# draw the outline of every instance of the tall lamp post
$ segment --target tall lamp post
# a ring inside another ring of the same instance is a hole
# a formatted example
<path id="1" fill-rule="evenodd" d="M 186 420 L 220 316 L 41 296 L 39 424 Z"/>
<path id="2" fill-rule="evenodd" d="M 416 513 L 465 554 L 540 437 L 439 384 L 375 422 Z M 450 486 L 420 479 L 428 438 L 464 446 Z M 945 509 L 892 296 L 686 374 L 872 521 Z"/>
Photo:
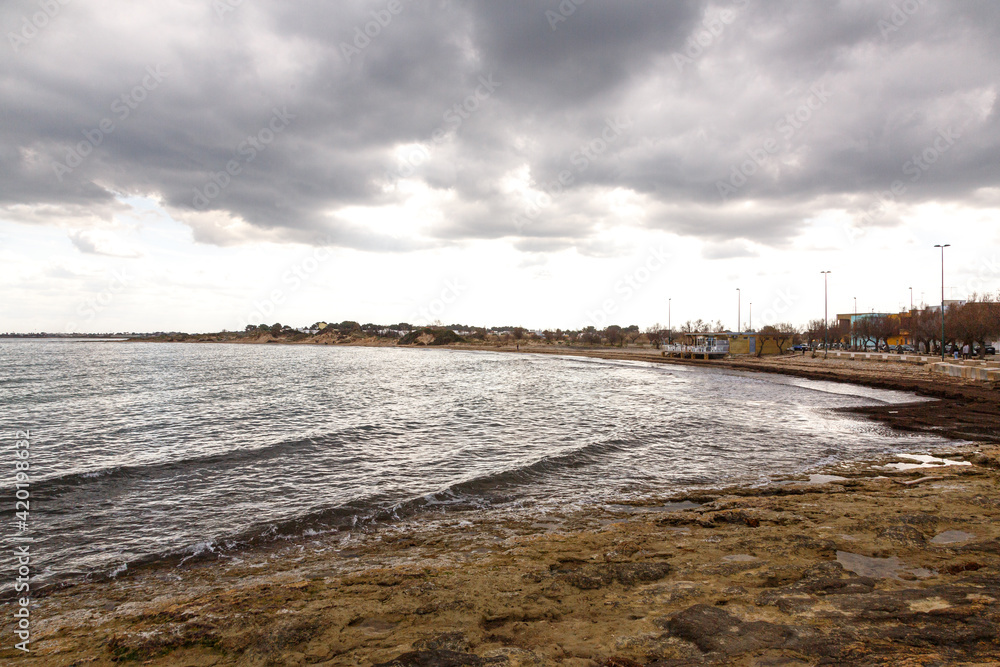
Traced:
<path id="1" fill-rule="evenodd" d="M 671 304 L 672 298 L 668 298 L 668 345 L 672 344 L 671 343 L 671 334 L 672 330 L 671 325 Z"/>
<path id="2" fill-rule="evenodd" d="M 937 244 L 933 247 L 941 249 L 941 278 L 942 276 L 941 300 L 941 359 L 944 360 L 945 328 L 945 315 L 944 270 L 944 250 L 946 247 L 950 247 L 950 244 Z"/>
<path id="3" fill-rule="evenodd" d="M 910 309 L 912 312 L 913 308 L 913 288 L 909 286 L 910 294 Z"/>
<path id="4" fill-rule="evenodd" d="M 824 275 L 824 359 L 826 359 L 828 355 L 828 300 L 827 279 L 830 271 L 823 271 L 820 273 Z"/>
<path id="5" fill-rule="evenodd" d="M 752 332 L 753 331 L 752 326 L 752 302 L 750 302 L 749 305 L 749 324 L 748 331 Z"/>
<path id="6" fill-rule="evenodd" d="M 857 351 L 857 342 L 854 333 L 854 323 L 856 319 L 858 311 L 857 310 L 857 296 L 853 297 L 854 301 L 854 314 L 851 321 L 852 327 L 851 337 L 852 343 L 852 349 Z"/>
<path id="7" fill-rule="evenodd" d="M 741 316 L 741 292 L 740 288 L 735 288 L 738 293 L 738 313 L 737 326 L 736 330 L 738 333 L 741 329 L 741 322 L 740 324 Z"/>

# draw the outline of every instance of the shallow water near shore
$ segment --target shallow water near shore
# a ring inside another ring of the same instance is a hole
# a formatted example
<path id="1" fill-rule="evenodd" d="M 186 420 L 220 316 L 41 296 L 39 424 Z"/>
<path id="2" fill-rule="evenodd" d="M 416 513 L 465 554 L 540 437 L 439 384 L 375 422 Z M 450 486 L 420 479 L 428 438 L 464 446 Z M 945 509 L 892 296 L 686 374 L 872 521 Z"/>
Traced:
<path id="1" fill-rule="evenodd" d="M 31 340 L 0 343 L 0 397 L 6 432 L 31 428 L 31 533 L 40 562 L 39 580 L 115 573 L 136 562 L 242 550 L 279 539 L 294 539 L 422 513 L 501 509 L 536 516 L 596 504 L 611 504 L 702 485 L 757 483 L 838 460 L 865 458 L 885 452 L 925 451 L 946 442 L 930 436 L 895 433 L 835 408 L 913 402 L 913 395 L 833 383 L 693 367 L 561 357 L 441 350 L 339 347 L 142 344 Z M 4 494 L 13 489 L 13 473 L 0 482 Z"/>

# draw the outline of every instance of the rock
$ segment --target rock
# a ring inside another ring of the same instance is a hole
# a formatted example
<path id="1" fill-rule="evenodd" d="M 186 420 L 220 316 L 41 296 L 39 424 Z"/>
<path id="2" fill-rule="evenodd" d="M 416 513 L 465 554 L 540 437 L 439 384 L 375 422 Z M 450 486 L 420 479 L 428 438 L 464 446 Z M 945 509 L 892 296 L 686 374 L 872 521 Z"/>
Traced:
<path id="1" fill-rule="evenodd" d="M 413 648 L 417 650 L 446 650 L 458 652 L 467 651 L 470 647 L 470 643 L 464 634 L 460 632 L 447 632 L 435 636 L 431 638 L 419 640 L 413 644 Z"/>
<path id="2" fill-rule="evenodd" d="M 628 658 L 615 656 L 613 657 L 607 658 L 600 663 L 601 667 L 643 667 L 642 664 Z"/>
<path id="3" fill-rule="evenodd" d="M 947 530 L 938 534 L 929 541 L 933 544 L 948 544 L 966 542 L 974 538 L 975 535 L 967 532 L 956 530 Z"/>
<path id="4" fill-rule="evenodd" d="M 663 578 L 669 574 L 672 568 L 668 563 L 647 563 L 644 562 L 640 563 L 624 563 L 615 565 L 613 569 L 614 578 L 624 586 L 632 586 L 639 583 L 656 581 Z"/>
<path id="5" fill-rule="evenodd" d="M 182 649 L 169 654 L 171 664 L 180 667 L 211 667 L 217 664 L 222 657 L 217 654 L 208 653 L 202 650 L 194 649 Z"/>
<path id="6" fill-rule="evenodd" d="M 801 579 L 786 586 L 762 593 L 757 600 L 757 604 L 775 606 L 787 613 L 801 612 L 816 604 L 818 596 L 839 595 L 861 595 L 873 592 L 876 581 L 870 577 L 848 576 L 841 564 L 835 561 L 830 561 L 818 564 L 804 571 Z"/>
<path id="7" fill-rule="evenodd" d="M 525 667 L 544 664 L 544 661 L 540 660 L 533 652 L 526 649 L 510 646 L 505 646 L 484 652 L 484 658 L 488 659 L 493 658 L 505 659 L 510 667 Z"/>
<path id="8" fill-rule="evenodd" d="M 582 590 L 593 590 L 609 585 L 615 581 L 626 587 L 631 587 L 640 583 L 656 581 L 665 577 L 670 573 L 671 567 L 668 563 L 656 562 L 641 562 L 637 563 L 614 563 L 586 564 L 567 572 L 563 569 L 560 579 Z"/>
<path id="9" fill-rule="evenodd" d="M 932 526 L 940 522 L 940 519 L 936 516 L 924 513 L 913 513 L 899 516 L 899 520 L 904 524 L 913 526 L 924 525 Z"/>
<path id="10" fill-rule="evenodd" d="M 905 546 L 923 546 L 926 542 L 926 536 L 921 532 L 915 528 L 909 525 L 899 525 L 883 529 L 876 534 L 878 538 L 887 540 L 895 544 Z"/>
<path id="11" fill-rule="evenodd" d="M 723 653 L 729 655 L 783 646 L 789 643 L 797 635 L 791 627 L 762 621 L 744 622 L 736 616 L 716 607 L 703 604 L 698 604 L 684 610 L 665 622 L 663 626 L 671 635 L 695 644 L 704 653 Z"/>
<path id="12" fill-rule="evenodd" d="M 404 653 L 389 661 L 377 664 L 373 667 L 457 667 L 489 665 L 503 665 L 508 663 L 507 657 L 502 656 L 487 658 L 482 658 L 474 654 L 447 650 L 423 650 Z"/>

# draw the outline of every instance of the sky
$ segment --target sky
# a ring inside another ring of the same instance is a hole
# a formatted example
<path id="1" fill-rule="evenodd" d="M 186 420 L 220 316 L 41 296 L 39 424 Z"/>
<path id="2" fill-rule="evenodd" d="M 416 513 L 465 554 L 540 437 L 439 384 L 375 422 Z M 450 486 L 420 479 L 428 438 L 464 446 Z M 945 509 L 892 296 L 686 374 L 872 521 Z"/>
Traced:
<path id="1" fill-rule="evenodd" d="M 220 331 L 263 322 L 305 326 L 317 321 L 452 323 L 574 329 L 590 325 L 678 326 L 688 319 L 720 320 L 728 329 L 786 322 L 803 325 L 830 312 L 888 312 L 941 299 L 943 243 L 946 299 L 1000 290 L 1000 4 L 957 0 L 644 2 L 583 0 L 266 2 L 247 0 L 167 0 L 151 3 L 62 0 L 14 0 L 0 4 L 0 283 L 0 332 Z"/>

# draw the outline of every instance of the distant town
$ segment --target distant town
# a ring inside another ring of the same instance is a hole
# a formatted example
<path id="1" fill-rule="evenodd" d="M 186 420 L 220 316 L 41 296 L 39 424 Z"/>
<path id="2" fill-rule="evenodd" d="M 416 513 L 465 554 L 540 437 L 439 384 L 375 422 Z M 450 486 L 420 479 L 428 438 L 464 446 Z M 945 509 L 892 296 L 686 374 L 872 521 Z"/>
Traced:
<path id="1" fill-rule="evenodd" d="M 159 332 L 53 333 L 3 333 L 2 338 L 120 338 L 180 342 L 255 342 L 375 345 L 467 345 L 488 346 L 552 345 L 602 347 L 636 347 L 673 349 L 677 346 L 698 346 L 730 354 L 770 355 L 810 349 L 840 349 L 910 353 L 940 354 L 942 345 L 949 354 L 967 348 L 968 353 L 979 355 L 995 354 L 995 343 L 1000 337 L 1000 299 L 992 295 L 945 302 L 943 322 L 940 306 L 924 306 L 895 313 L 839 313 L 826 322 L 820 317 L 801 327 L 784 321 L 755 328 L 745 323 L 738 331 L 725 327 L 721 321 L 688 320 L 676 328 L 658 323 L 642 329 L 637 325 L 534 330 L 518 326 L 478 326 L 467 324 L 444 324 L 416 325 L 404 322 L 389 325 L 351 321 L 332 322 L 318 321 L 300 328 L 280 323 L 247 325 L 243 331 L 224 331 L 213 333 Z"/>

